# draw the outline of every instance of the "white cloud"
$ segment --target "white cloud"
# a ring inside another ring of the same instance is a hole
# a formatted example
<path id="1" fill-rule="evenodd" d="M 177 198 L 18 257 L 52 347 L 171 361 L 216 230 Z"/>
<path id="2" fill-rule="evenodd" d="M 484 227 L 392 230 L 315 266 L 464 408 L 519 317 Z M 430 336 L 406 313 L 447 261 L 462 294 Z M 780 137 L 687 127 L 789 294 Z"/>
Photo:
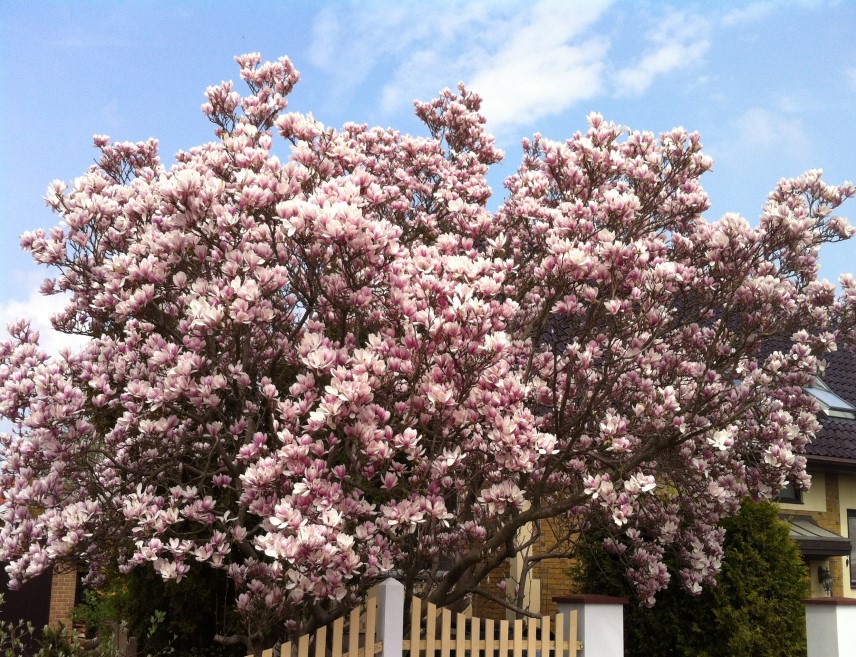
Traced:
<path id="1" fill-rule="evenodd" d="M 715 11 L 653 4 L 645 10 L 611 5 L 613 0 L 542 0 L 528 4 L 504 0 L 495 2 L 451 0 L 430 3 L 400 2 L 395 4 L 371 0 L 361 3 L 342 4 L 321 10 L 314 25 L 310 61 L 331 76 L 331 96 L 348 102 L 364 89 L 372 89 L 376 97 L 367 99 L 388 115 L 410 112 L 413 98 L 430 99 L 441 89 L 462 81 L 481 96 L 490 131 L 497 132 L 501 142 L 521 129 L 529 130 L 538 119 L 558 115 L 584 102 L 610 98 L 634 98 L 647 94 L 658 81 L 680 74 L 682 87 L 688 90 L 711 79 L 707 62 L 715 33 L 763 23 L 782 3 L 777 0 L 760 0 L 730 9 Z M 776 115 L 790 127 L 798 147 L 806 142 L 787 98 Z M 847 74 L 856 87 L 856 69 Z"/>
<path id="2" fill-rule="evenodd" d="M 407 82 L 416 83 L 419 95 L 424 95 L 426 83 L 431 83 L 430 95 L 435 94 L 439 88 L 450 84 L 449 79 L 443 79 L 454 63 L 453 45 L 457 42 L 475 43 L 491 32 L 483 29 L 491 14 L 508 11 L 508 3 L 460 2 L 419 3 L 413 2 L 388 3 L 382 0 L 367 0 L 324 7 L 318 14 L 312 28 L 312 42 L 309 48 L 309 62 L 333 77 L 332 91 L 336 97 L 347 97 L 379 67 L 388 67 L 393 79 L 402 78 L 402 72 L 419 63 L 419 54 L 433 53 L 438 61 L 436 67 L 419 69 L 417 79 L 405 78 Z M 401 98 L 409 110 L 412 97 L 400 93 L 395 99 Z M 437 79 L 444 80 L 437 86 Z"/>
<path id="3" fill-rule="evenodd" d="M 511 2 L 381 3 L 366 3 L 353 7 L 322 10 L 314 26 L 310 61 L 333 76 L 337 94 L 350 94 L 378 68 L 387 66 L 386 81 L 379 98 L 381 107 L 387 114 L 409 109 L 413 98 L 433 98 L 438 90 L 461 81 L 484 98 L 483 110 L 492 131 L 523 124 L 539 117 L 563 111 L 579 100 L 591 98 L 601 91 L 604 62 L 609 45 L 607 38 L 587 36 L 608 6 L 611 0 L 542 0 L 529 6 Z"/>
<path id="4" fill-rule="evenodd" d="M 688 68 L 700 62 L 710 47 L 709 35 L 710 25 L 708 20 L 681 12 L 671 12 L 658 22 L 657 27 L 647 32 L 646 39 L 650 45 L 636 64 L 618 70 L 612 77 L 617 96 L 637 96 L 647 91 L 656 78 L 680 69 Z"/>
<path id="5" fill-rule="evenodd" d="M 58 354 L 65 347 L 75 349 L 81 347 L 87 340 L 80 336 L 63 334 L 54 330 L 50 323 L 50 317 L 56 313 L 62 307 L 63 298 L 59 296 L 44 296 L 34 289 L 25 300 L 15 299 L 0 301 L 0 341 L 9 339 L 7 328 L 9 324 L 21 318 L 30 320 L 31 327 L 40 333 L 40 346 L 51 354 Z"/>
<path id="6" fill-rule="evenodd" d="M 425 93 L 423 89 L 417 88 L 424 86 L 423 80 L 430 75 L 427 71 L 434 71 L 433 77 L 438 78 L 434 86 L 439 88 L 432 91 L 432 95 L 442 87 L 449 86 L 452 80 L 440 81 L 439 76 L 439 70 L 442 66 L 437 52 L 429 49 L 414 51 L 399 67 L 396 73 L 394 81 L 385 85 L 381 93 L 381 107 L 385 112 L 390 113 L 410 104 L 415 97 L 419 97 Z"/>
<path id="7" fill-rule="evenodd" d="M 542 116 L 559 113 L 579 101 L 593 98 L 602 91 L 602 74 L 610 42 L 603 36 L 579 40 L 599 19 L 607 6 L 606 2 L 595 3 L 582 1 L 571 3 L 541 2 L 534 6 L 522 25 L 516 24 L 510 38 L 473 72 L 471 88 L 484 97 L 483 109 L 491 128 L 497 130 L 510 126 L 528 123 Z"/>
<path id="8" fill-rule="evenodd" d="M 316 17 L 312 27 L 312 41 L 308 53 L 310 62 L 321 69 L 332 68 L 335 61 L 335 52 L 338 39 L 339 24 L 337 20 L 337 15 L 332 7 L 328 6 L 321 9 Z"/>
<path id="9" fill-rule="evenodd" d="M 744 112 L 736 122 L 737 134 L 739 143 L 748 148 L 768 147 L 777 147 L 794 154 L 805 152 L 810 146 L 810 140 L 805 131 L 802 120 L 798 117 L 775 113 L 767 109 L 756 107 Z"/>
<path id="10" fill-rule="evenodd" d="M 119 98 L 117 97 L 112 97 L 108 103 L 101 108 L 101 116 L 104 121 L 114 124 L 120 121 L 123 115 L 121 110 Z"/>
<path id="11" fill-rule="evenodd" d="M 716 163 L 725 165 L 729 169 L 744 167 L 759 168 L 761 161 L 776 161 L 779 169 L 786 167 L 795 168 L 807 168 L 812 159 L 812 141 L 801 117 L 797 115 L 760 107 L 754 107 L 745 111 L 728 124 L 723 134 L 727 135 L 727 140 L 711 145 L 707 152 L 713 155 Z"/>
<path id="12" fill-rule="evenodd" d="M 733 9 L 727 12 L 721 17 L 721 24 L 727 27 L 746 24 L 760 21 L 776 9 L 777 3 L 772 0 L 763 0 L 751 3 L 743 7 Z"/>

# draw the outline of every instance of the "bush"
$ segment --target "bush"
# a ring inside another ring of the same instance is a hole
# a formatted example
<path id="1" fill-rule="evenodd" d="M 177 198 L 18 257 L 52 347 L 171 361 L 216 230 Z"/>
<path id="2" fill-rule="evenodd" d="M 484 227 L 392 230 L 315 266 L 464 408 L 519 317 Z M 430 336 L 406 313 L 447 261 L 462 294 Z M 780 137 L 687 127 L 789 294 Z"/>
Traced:
<path id="1" fill-rule="evenodd" d="M 0 620 L 0 657 L 19 657 L 27 651 L 31 645 L 34 632 L 32 625 L 23 621 L 12 622 L 5 620 Z M 3 603 L 3 595 L 0 593 L 0 607 Z"/>
<path id="2" fill-rule="evenodd" d="M 121 597 L 120 610 L 122 619 L 126 621 L 131 634 L 140 638 L 140 643 L 155 654 L 170 654 L 181 657 L 244 657 L 244 646 L 222 646 L 214 643 L 214 634 L 233 634 L 237 628 L 229 622 L 237 620 L 225 610 L 227 597 L 234 594 L 228 589 L 230 583 L 222 571 L 191 570 L 182 582 L 165 581 L 156 573 L 147 569 L 136 569 L 122 580 L 126 587 L 126 594 Z"/>
<path id="3" fill-rule="evenodd" d="M 222 646 L 214 643 L 215 633 L 228 634 L 234 631 L 234 618 L 224 612 L 228 581 L 224 573 L 192 571 L 180 584 L 174 581 L 165 581 L 153 571 L 138 569 L 126 575 L 112 577 L 109 584 L 100 590 L 84 592 L 84 603 L 75 608 L 74 618 L 102 637 L 105 646 L 117 622 L 124 623 L 130 635 L 138 638 L 138 654 L 154 657 L 241 657 L 246 653 L 242 646 Z"/>
<path id="4" fill-rule="evenodd" d="M 29 622 L 22 620 L 13 621 L 5 620 L 0 620 L 0 657 L 26 657 L 30 655 L 37 657 L 82 657 L 82 649 L 71 632 L 61 623 L 54 627 L 46 626 L 38 630 Z M 4 597 L 0 593 L 0 607 L 4 602 Z"/>
<path id="5" fill-rule="evenodd" d="M 808 595 L 807 572 L 796 545 L 790 538 L 787 525 L 778 518 L 778 508 L 771 504 L 745 501 L 739 515 L 723 522 L 726 533 L 723 563 L 717 586 L 704 591 L 698 596 L 691 596 L 681 588 L 674 568 L 670 566 L 672 580 L 667 590 L 659 592 L 655 607 L 647 608 L 633 602 L 625 608 L 625 656 L 630 657 L 797 657 L 806 654 L 804 610 L 801 600 Z M 584 591 L 632 598 L 633 592 L 624 575 L 626 568 L 619 558 L 605 552 L 598 541 L 590 541 L 588 549 L 580 551 L 573 574 Z"/>
<path id="6" fill-rule="evenodd" d="M 39 642 L 39 650 L 34 657 L 83 657 L 84 651 L 82 647 L 73 634 L 71 630 L 60 623 L 57 627 L 47 627 L 43 628 Z"/>

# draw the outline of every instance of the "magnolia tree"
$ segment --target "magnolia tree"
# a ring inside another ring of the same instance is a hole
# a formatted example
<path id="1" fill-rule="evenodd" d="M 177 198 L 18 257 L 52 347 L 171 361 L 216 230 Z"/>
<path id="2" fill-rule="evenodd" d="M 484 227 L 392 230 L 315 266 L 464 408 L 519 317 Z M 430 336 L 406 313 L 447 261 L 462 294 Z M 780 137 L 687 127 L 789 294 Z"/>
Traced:
<path id="1" fill-rule="evenodd" d="M 370 586 L 392 573 L 435 603 L 462 605 L 475 596 L 498 597 L 484 584 L 489 573 L 523 548 L 520 529 L 553 525 L 556 542 L 526 553 L 524 572 L 540 559 L 565 555 L 576 536 L 596 524 L 607 530 L 609 548 L 626 556 L 629 577 L 645 602 L 668 584 L 664 557 L 677 554 L 683 586 L 695 592 L 715 578 L 723 551 L 719 520 L 735 513 L 743 497 L 772 498 L 788 479 L 806 487 L 804 448 L 817 427 L 814 402 L 805 392 L 851 309 L 830 283 L 816 280 L 819 244 L 847 238 L 853 229 L 831 212 L 855 190 L 824 184 L 817 170 L 781 183 L 769 197 L 757 228 L 735 214 L 710 223 L 700 177 L 712 166 L 696 134 L 677 129 L 656 137 L 589 116 L 589 128 L 566 141 L 526 140 L 521 168 L 506 181 L 507 198 L 496 213 L 488 210 L 487 168 L 502 158 L 479 113 L 479 98 L 463 86 L 415 109 L 430 135 L 423 138 L 353 123 L 334 131 L 307 114 L 286 112 L 286 97 L 299 77 L 288 58 L 265 64 L 255 53 L 236 58 L 249 95 L 240 96 L 230 81 L 208 89 L 203 112 L 215 125 L 216 141 L 178 154 L 169 169 L 160 162 L 155 141 L 119 144 L 97 135 L 101 159 L 72 184 L 51 183 L 46 202 L 62 220 L 57 228 L 23 235 L 22 246 L 59 273 L 42 288 L 70 299 L 53 321 L 58 330 L 91 338 L 82 349 L 49 358 L 23 320 L 0 347 L 0 411 L 13 428 L 2 436 L 0 556 L 16 585 L 56 564 L 86 564 L 94 581 L 111 569 L 153 568 L 165 579 L 181 580 L 191 568 L 223 569 L 231 577 L 250 649 L 331 620 L 350 608 Z"/>

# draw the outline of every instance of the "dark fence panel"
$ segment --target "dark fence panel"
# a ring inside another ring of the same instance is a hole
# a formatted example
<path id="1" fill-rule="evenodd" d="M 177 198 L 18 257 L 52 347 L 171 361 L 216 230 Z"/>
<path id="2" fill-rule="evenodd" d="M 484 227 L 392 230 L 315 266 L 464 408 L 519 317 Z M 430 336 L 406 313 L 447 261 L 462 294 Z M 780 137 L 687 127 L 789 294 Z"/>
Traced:
<path id="1" fill-rule="evenodd" d="M 22 620 L 31 623 L 36 632 L 36 638 L 41 634 L 40 629 L 47 625 L 49 620 L 52 577 L 50 572 L 45 573 L 38 577 L 28 582 L 17 591 L 11 591 L 8 587 L 8 577 L 4 570 L 0 569 L 0 591 L 3 595 L 4 602 L 0 609 L 0 620 L 15 623 Z M 29 650 L 35 652 L 34 644 Z"/>

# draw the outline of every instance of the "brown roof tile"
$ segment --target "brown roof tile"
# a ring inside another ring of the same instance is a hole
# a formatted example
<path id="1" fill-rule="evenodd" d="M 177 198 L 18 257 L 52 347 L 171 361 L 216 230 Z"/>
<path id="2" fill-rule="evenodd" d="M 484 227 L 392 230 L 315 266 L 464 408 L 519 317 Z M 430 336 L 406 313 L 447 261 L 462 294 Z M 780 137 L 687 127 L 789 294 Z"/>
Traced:
<path id="1" fill-rule="evenodd" d="M 809 456 L 819 456 L 841 458 L 856 460 L 856 420 L 837 418 L 831 418 L 820 415 L 819 419 L 823 428 L 818 432 L 815 438 L 808 446 L 806 451 Z"/>
<path id="2" fill-rule="evenodd" d="M 842 458 L 856 461 L 856 419 L 829 417 L 821 413 L 818 417 L 822 427 L 811 444 L 807 447 L 807 455 L 812 456 Z M 856 407 L 856 354 L 846 349 L 826 355 L 827 366 L 823 378 L 827 386 L 837 395 Z"/>

